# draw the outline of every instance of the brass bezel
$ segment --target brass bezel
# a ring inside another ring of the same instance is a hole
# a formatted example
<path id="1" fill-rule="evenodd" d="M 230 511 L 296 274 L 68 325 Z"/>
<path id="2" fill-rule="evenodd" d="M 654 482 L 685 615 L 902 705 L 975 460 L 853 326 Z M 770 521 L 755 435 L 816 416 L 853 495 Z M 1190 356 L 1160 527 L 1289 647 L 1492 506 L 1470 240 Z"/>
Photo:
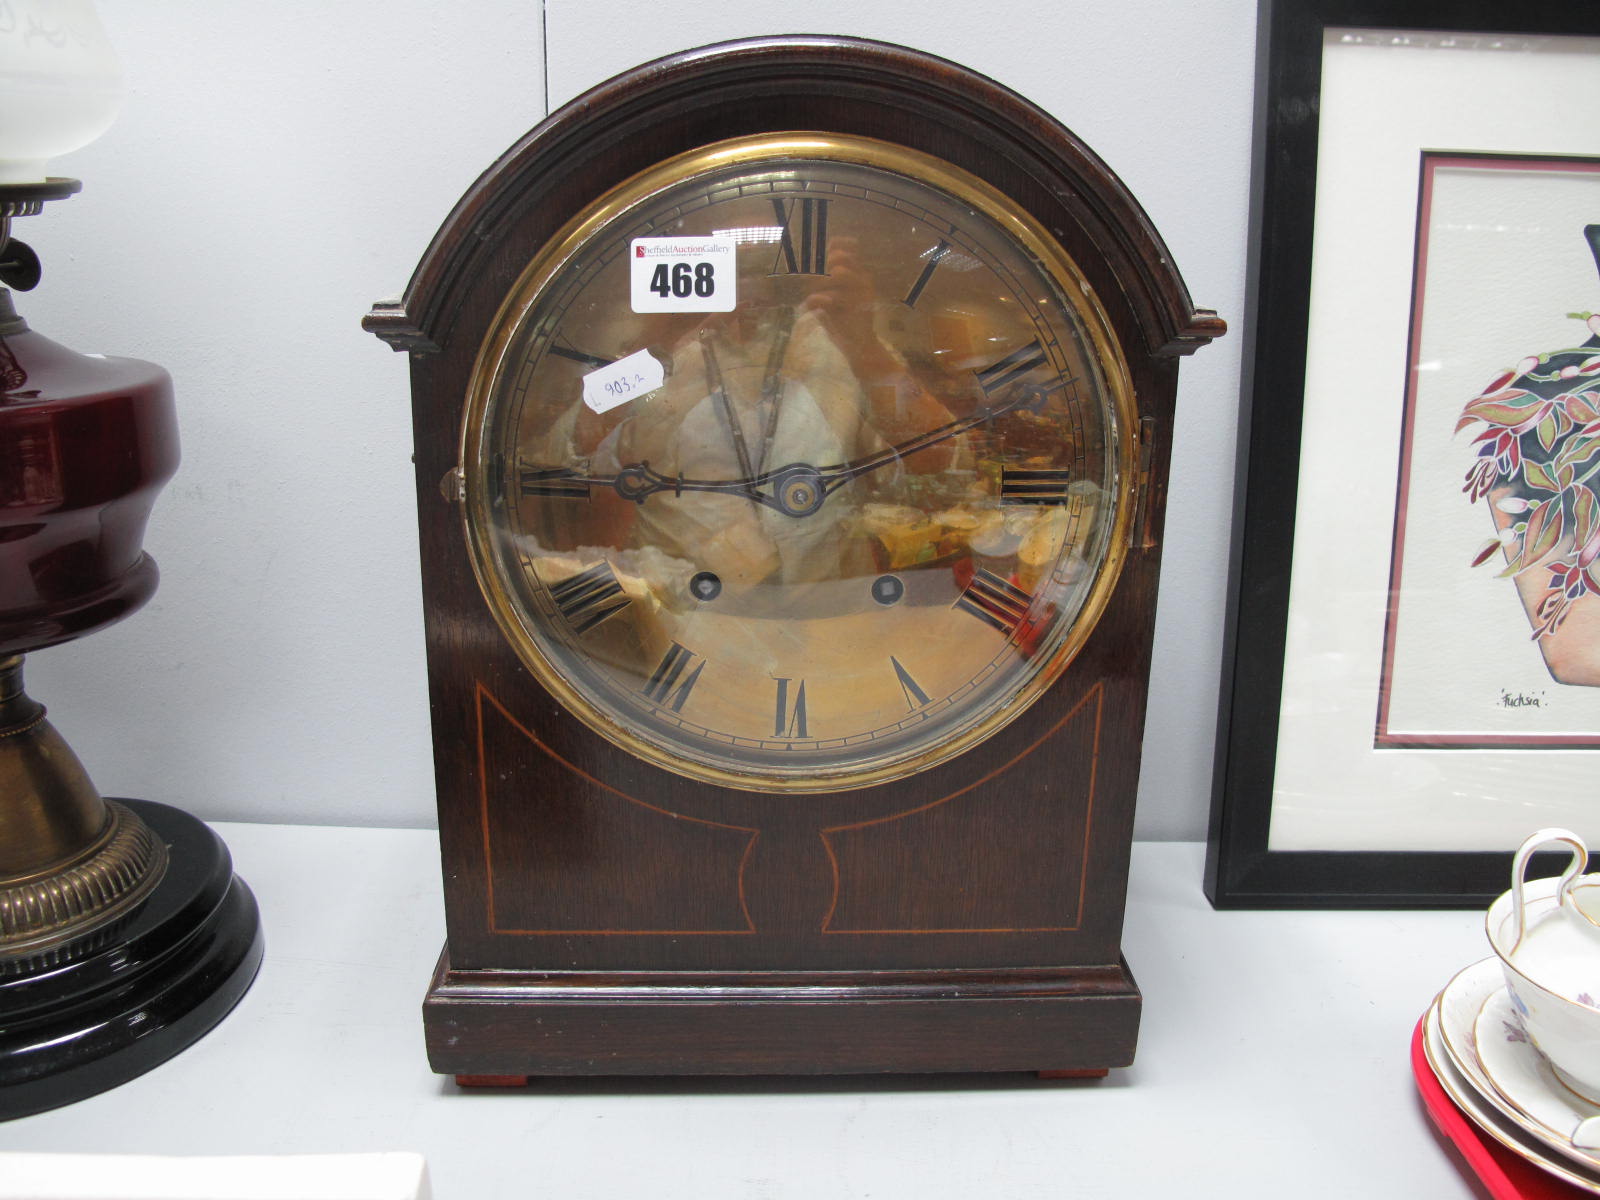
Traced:
<path id="1" fill-rule="evenodd" d="M 478 586 L 502 633 L 538 682 L 587 727 L 625 751 L 683 777 L 749 792 L 812 793 L 853 791 L 912 775 L 954 758 L 993 735 L 1038 700 L 1078 654 L 1104 612 L 1130 548 L 1135 499 L 1138 415 L 1127 365 L 1103 307 L 1084 274 L 1042 225 L 997 189 L 961 168 L 910 148 L 872 138 L 824 133 L 793 132 L 731 139 L 666 159 L 616 186 L 566 224 L 530 260 L 493 319 L 472 367 L 458 456 L 463 496 L 461 511 L 463 531 Z M 547 659 L 523 622 L 521 608 L 499 575 L 488 533 L 491 514 L 485 481 L 492 452 L 484 445 L 489 406 L 506 365 L 506 353 L 537 300 L 583 245 L 627 210 L 688 179 L 713 170 L 797 157 L 863 165 L 900 175 L 946 193 L 984 215 L 1018 243 L 1050 277 L 1082 323 L 1111 401 L 1106 434 L 1112 450 L 1114 518 L 1097 576 L 1062 642 L 995 711 L 946 740 L 866 769 L 813 771 L 789 776 L 728 770 L 674 754 L 614 720 Z"/>

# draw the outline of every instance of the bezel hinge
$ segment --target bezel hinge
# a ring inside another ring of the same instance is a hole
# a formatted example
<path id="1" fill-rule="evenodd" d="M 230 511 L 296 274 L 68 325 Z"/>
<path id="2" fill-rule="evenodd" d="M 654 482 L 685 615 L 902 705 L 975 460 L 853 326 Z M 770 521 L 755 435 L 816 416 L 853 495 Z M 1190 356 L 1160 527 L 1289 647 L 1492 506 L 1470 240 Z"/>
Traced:
<path id="1" fill-rule="evenodd" d="M 1132 547 L 1142 550 L 1151 550 L 1159 544 L 1153 526 L 1154 515 L 1161 509 L 1156 492 L 1158 485 L 1152 480 L 1152 467 L 1157 426 L 1156 418 L 1142 415 L 1139 422 L 1136 477 L 1135 482 L 1137 495 L 1134 519 L 1132 526 Z"/>

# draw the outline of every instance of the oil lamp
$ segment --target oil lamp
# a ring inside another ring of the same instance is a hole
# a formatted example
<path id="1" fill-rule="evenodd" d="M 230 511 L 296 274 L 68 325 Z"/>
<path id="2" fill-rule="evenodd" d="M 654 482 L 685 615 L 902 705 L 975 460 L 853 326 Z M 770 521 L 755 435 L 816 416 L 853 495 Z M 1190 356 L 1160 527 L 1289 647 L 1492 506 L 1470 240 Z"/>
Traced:
<path id="1" fill-rule="evenodd" d="M 262 953 L 256 905 L 222 842 L 197 818 L 165 804 L 100 796 L 79 760 L 23 686 L 23 656 L 88 634 L 131 614 L 153 594 L 159 574 L 140 544 L 157 493 L 177 468 L 179 455 L 171 378 L 148 362 L 78 353 L 31 329 L 14 307 L 12 292 L 32 290 L 42 276 L 38 256 L 11 233 L 14 222 L 80 190 L 79 181 L 46 175 L 45 162 L 91 141 L 111 122 L 121 97 L 120 72 L 88 0 L 21 0 L 0 36 L 0 1119 L 56 1107 L 123 1082 L 176 1054 L 218 1022 L 249 987 Z"/>

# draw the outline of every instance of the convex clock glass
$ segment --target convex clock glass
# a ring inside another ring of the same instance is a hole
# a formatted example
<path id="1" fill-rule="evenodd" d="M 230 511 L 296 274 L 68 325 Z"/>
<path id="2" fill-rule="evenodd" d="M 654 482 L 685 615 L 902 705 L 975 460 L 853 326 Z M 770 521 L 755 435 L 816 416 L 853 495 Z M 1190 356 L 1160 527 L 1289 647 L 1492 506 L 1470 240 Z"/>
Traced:
<path id="1" fill-rule="evenodd" d="M 597 200 L 534 258 L 491 326 L 474 371 L 463 436 L 464 521 L 480 583 L 502 629 L 532 672 L 596 733 L 677 773 L 735 787 L 777 791 L 841 790 L 895 778 L 958 753 L 1022 711 L 1069 663 L 1114 586 L 1128 527 L 1134 417 L 1126 374 L 1098 301 L 1070 259 L 1038 226 L 974 176 L 906 148 L 855 136 L 789 135 L 735 139 L 665 161 Z M 671 252 L 720 238 L 722 262 L 671 263 Z M 654 291 L 668 311 L 635 312 L 639 285 Z"/>

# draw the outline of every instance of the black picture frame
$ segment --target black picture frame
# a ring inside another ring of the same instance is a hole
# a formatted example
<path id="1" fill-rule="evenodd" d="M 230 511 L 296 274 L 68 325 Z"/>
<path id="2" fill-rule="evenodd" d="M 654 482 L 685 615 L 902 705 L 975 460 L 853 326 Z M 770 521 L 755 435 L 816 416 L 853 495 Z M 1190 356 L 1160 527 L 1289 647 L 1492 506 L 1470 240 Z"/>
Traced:
<path id="1" fill-rule="evenodd" d="M 1526 0 L 1511 6 L 1494 0 L 1261 0 L 1259 7 L 1246 336 L 1233 533 L 1211 816 L 1203 887 L 1216 908 L 1480 908 L 1508 887 L 1512 849 L 1501 852 L 1359 851 L 1269 851 L 1294 537 L 1311 285 L 1323 43 L 1327 28 L 1418 30 L 1472 34 L 1600 36 L 1600 6 L 1579 0 Z"/>

